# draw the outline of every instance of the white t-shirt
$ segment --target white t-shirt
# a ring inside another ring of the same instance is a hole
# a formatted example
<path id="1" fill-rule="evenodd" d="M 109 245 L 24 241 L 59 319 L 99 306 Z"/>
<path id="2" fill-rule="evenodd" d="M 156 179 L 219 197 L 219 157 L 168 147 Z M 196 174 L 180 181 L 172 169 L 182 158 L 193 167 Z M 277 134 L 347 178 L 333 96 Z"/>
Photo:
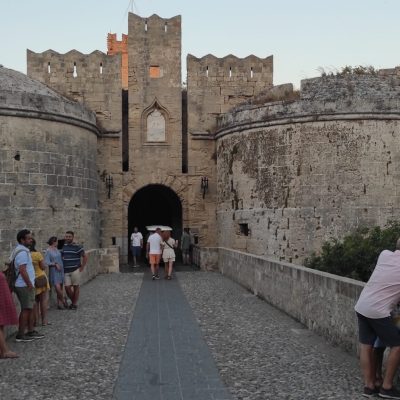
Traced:
<path id="1" fill-rule="evenodd" d="M 360 296 L 355 306 L 355 311 L 360 314 L 368 318 L 376 319 L 389 317 L 391 312 L 400 301 L 400 250 L 392 252 L 388 250 L 383 250 L 379 257 L 375 268 L 369 280 L 362 291 Z"/>
<path id="2" fill-rule="evenodd" d="M 141 247 L 141 241 L 143 238 L 142 234 L 139 232 L 135 233 L 132 233 L 131 238 L 131 245 L 134 247 Z"/>
<path id="3" fill-rule="evenodd" d="M 160 254 L 162 253 L 161 248 L 162 239 L 160 235 L 157 233 L 153 233 L 155 234 L 150 235 L 148 239 L 148 242 L 150 246 L 149 253 L 150 254 Z"/>
<path id="4" fill-rule="evenodd" d="M 19 243 L 18 245 L 14 250 L 9 260 L 14 259 L 14 254 L 18 253 L 15 259 L 14 265 L 15 265 L 16 272 L 18 276 L 15 283 L 15 287 L 25 287 L 27 286 L 24 280 L 19 272 L 19 267 L 22 265 L 26 265 L 26 270 L 30 280 L 33 286 L 35 281 L 35 272 L 31 256 L 29 249 Z"/>

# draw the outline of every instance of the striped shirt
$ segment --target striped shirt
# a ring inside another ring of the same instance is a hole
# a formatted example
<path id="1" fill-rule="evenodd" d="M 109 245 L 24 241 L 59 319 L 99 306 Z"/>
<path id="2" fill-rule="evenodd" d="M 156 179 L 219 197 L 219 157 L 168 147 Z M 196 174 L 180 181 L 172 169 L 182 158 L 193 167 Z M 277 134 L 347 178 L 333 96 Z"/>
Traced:
<path id="1" fill-rule="evenodd" d="M 61 250 L 63 262 L 65 272 L 68 273 L 72 272 L 78 269 L 81 265 L 81 259 L 85 254 L 83 247 L 77 244 L 74 243 L 70 244 L 64 244 L 62 251 Z"/>

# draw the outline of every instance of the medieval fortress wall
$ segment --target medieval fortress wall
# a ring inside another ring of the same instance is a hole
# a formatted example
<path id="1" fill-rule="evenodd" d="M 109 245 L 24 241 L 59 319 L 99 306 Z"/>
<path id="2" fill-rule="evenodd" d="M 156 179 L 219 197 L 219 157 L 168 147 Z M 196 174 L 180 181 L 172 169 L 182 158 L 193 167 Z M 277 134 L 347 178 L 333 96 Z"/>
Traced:
<path id="1" fill-rule="evenodd" d="M 38 241 L 38 249 L 46 248 L 45 241 L 52 235 L 63 237 L 66 227 L 77 231 L 79 240 L 89 248 L 99 248 L 99 225 L 97 197 L 98 186 L 97 169 L 97 137 L 98 131 L 93 113 L 79 104 L 62 97 L 42 84 L 27 77 L 21 73 L 0 67 L 0 81 L 1 93 L 0 116 L 0 256 L 5 261 L 15 243 L 17 231 L 25 227 L 32 229 Z"/>
<path id="2" fill-rule="evenodd" d="M 51 50 L 41 53 L 27 52 L 29 85 L 33 87 L 41 82 L 63 96 L 58 102 L 64 111 L 62 123 L 43 116 L 53 113 L 44 99 L 26 96 L 19 101 L 19 109 L 31 103 L 45 113 L 26 127 L 26 119 L 0 115 L 1 139 L 4 143 L 0 177 L 0 203 L 4 208 L 4 223 L 20 226 L 32 212 L 38 210 L 32 225 L 46 234 L 55 223 L 67 226 L 67 215 L 73 215 L 72 227 L 85 233 L 85 240 L 93 247 L 119 244 L 123 263 L 127 260 L 130 204 L 136 192 L 151 185 L 168 188 L 177 195 L 182 205 L 182 226 L 189 226 L 197 233 L 200 246 L 221 246 L 299 263 L 329 237 L 339 237 L 360 225 L 383 224 L 399 215 L 399 167 L 400 69 L 384 70 L 375 74 L 327 76 L 303 81 L 300 93 L 294 92 L 292 85 L 273 86 L 273 58 L 248 57 L 241 59 L 231 55 L 221 58 L 210 55 L 199 58 L 187 56 L 187 88 L 182 88 L 181 65 L 181 17 L 163 19 L 156 15 L 145 19 L 130 13 L 128 34 L 118 41 L 115 35 L 108 35 L 109 54 L 96 51 L 87 55 L 73 50 L 63 55 Z M 14 241 L 14 233 L 2 229 L 0 238 L 2 251 Z M 209 189 L 203 199 L 200 183 L 202 177 L 208 177 Z M 108 198 L 105 178 L 113 177 L 112 193 Z M 17 149 L 23 152 L 23 164 L 12 159 Z M 13 95 L 0 100 L 0 111 Z M 15 201 L 15 190 L 20 191 L 20 201 Z"/>
<path id="3" fill-rule="evenodd" d="M 319 250 L 323 240 L 340 237 L 359 226 L 383 225 L 390 219 L 398 218 L 400 206 L 400 142 L 400 80 L 396 70 L 380 72 L 376 75 L 349 75 L 318 78 L 302 81 L 300 99 L 292 101 L 282 101 L 254 106 L 243 106 L 221 117 L 216 135 L 217 142 L 218 200 L 217 212 L 219 245 L 243 250 L 260 255 L 270 255 L 282 260 L 299 263 L 313 251 Z"/>

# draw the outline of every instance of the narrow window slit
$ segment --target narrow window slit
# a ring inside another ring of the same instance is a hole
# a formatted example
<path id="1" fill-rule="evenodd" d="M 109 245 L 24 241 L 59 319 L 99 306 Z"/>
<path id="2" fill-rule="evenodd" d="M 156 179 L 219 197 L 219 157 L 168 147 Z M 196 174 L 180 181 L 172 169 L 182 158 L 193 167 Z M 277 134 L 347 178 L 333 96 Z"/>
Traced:
<path id="1" fill-rule="evenodd" d="M 231 79 L 232 75 L 232 67 L 230 67 L 229 70 L 229 76 Z"/>
<path id="2" fill-rule="evenodd" d="M 207 65 L 206 70 L 206 76 L 209 77 L 209 68 Z"/>
<path id="3" fill-rule="evenodd" d="M 149 31 L 148 30 L 148 23 L 146 19 L 145 21 L 145 32 Z"/>
<path id="4" fill-rule="evenodd" d="M 51 72 L 51 66 L 50 62 L 48 62 L 47 71 L 48 69 L 48 74 L 52 73 Z"/>
<path id="5" fill-rule="evenodd" d="M 101 61 L 100 66 L 100 74 L 103 74 L 103 65 Z"/>
<path id="6" fill-rule="evenodd" d="M 168 24 L 166 21 L 165 24 L 164 29 L 166 33 L 168 30 Z"/>
<path id="7" fill-rule="evenodd" d="M 76 63 L 75 61 L 74 64 L 73 76 L 75 79 L 78 75 L 77 72 L 77 68 Z"/>
<path id="8" fill-rule="evenodd" d="M 254 76 L 254 74 L 253 67 L 251 67 L 250 75 L 252 79 Z"/>

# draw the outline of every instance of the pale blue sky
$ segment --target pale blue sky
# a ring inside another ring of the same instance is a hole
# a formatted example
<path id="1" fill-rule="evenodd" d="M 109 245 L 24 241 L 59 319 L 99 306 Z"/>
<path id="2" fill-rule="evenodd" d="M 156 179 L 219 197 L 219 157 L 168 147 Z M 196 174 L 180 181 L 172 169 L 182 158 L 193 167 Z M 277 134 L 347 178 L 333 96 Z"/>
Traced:
<path id="1" fill-rule="evenodd" d="M 318 67 L 323 67 L 327 70 L 339 68 L 345 65 L 372 65 L 377 68 L 388 68 L 400 64 L 400 53 L 398 44 L 400 37 L 400 0 L 218 0 L 136 0 L 134 11 L 143 17 L 156 13 L 163 17 L 171 17 L 181 13 L 183 20 L 183 56 L 189 53 L 199 57 L 211 52 L 220 57 L 231 53 L 241 57 L 254 54 L 260 57 L 274 55 L 274 84 L 292 82 L 298 86 L 301 79 L 318 76 Z M 0 10 L 0 63 L 7 67 L 26 72 L 26 48 L 39 52 L 50 48 L 64 53 L 74 48 L 86 54 L 96 49 L 106 51 L 106 37 L 108 32 L 127 33 L 127 11 L 130 0 L 9 0 L 3 1 Z"/>

